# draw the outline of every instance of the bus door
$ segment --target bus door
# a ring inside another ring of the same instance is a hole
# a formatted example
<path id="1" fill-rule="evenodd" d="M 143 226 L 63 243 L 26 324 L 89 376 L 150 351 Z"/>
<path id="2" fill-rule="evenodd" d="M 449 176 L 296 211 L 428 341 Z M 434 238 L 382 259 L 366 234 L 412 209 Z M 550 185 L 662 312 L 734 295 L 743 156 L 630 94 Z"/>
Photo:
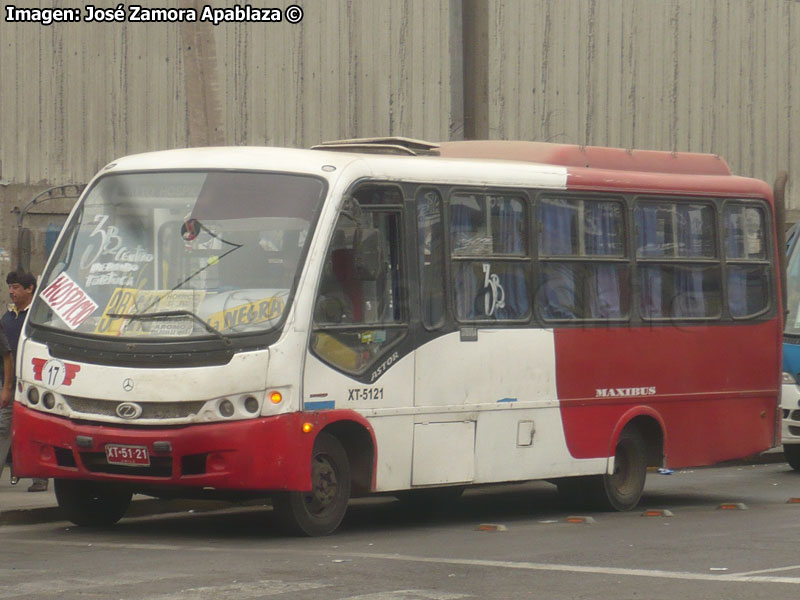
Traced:
<path id="1" fill-rule="evenodd" d="M 410 408 L 413 402 L 413 355 L 410 351 L 408 329 L 407 285 L 402 232 L 403 199 L 401 190 L 396 186 L 360 185 L 345 203 L 327 250 L 315 302 L 311 340 L 304 375 L 304 410 L 350 409 L 358 411 L 370 420 L 378 441 L 378 484 L 382 490 L 407 487 L 410 458 Z"/>

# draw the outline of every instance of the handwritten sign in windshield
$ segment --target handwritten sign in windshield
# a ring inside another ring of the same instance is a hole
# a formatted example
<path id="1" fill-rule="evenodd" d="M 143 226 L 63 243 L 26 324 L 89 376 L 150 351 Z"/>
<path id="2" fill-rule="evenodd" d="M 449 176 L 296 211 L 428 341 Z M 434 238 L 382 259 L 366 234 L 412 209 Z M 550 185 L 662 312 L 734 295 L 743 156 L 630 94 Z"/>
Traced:
<path id="1" fill-rule="evenodd" d="M 41 292 L 40 296 L 53 311 L 70 329 L 74 330 L 84 322 L 97 310 L 98 306 L 84 290 L 65 273 L 61 274 Z"/>
<path id="2" fill-rule="evenodd" d="M 279 297 L 268 297 L 260 300 L 243 304 L 214 313 L 208 317 L 207 322 L 213 327 L 221 331 L 235 329 L 240 326 L 256 324 L 280 318 L 285 308 L 284 300 Z"/>

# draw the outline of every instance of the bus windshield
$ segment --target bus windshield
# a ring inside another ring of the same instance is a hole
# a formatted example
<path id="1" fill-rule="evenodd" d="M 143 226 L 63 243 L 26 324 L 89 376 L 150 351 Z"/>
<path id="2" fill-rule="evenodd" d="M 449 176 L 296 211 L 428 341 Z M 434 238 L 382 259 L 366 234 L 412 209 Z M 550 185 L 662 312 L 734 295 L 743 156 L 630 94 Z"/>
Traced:
<path id="1" fill-rule="evenodd" d="M 257 333 L 279 327 L 291 300 L 305 253 L 322 203 L 325 187 L 324 181 L 310 176 L 263 172 L 195 171 L 111 174 L 99 179 L 76 211 L 50 261 L 30 316 L 30 323 L 90 335 L 128 337 L 184 337 Z"/>

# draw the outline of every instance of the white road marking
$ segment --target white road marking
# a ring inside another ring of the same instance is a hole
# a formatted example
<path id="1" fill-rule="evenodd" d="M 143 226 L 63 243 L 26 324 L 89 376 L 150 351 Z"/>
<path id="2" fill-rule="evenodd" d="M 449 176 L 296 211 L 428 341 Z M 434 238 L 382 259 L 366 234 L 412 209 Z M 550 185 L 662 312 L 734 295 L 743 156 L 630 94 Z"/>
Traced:
<path id="1" fill-rule="evenodd" d="M 738 573 L 710 573 L 624 568 L 515 561 L 501 561 L 392 554 L 344 552 L 337 550 L 335 556 L 373 560 L 384 560 L 417 563 L 422 563 L 540 571 L 564 572 L 584 574 L 641 577 L 677 580 L 718 581 L 732 583 L 771 583 L 800 585 L 800 577 L 784 577 L 759 575 L 759 573 L 773 572 L 773 569 Z M 53 541 L 9 538 L 4 538 L 16 544 L 43 544 L 83 546 L 91 546 L 125 549 L 160 549 L 219 552 L 221 547 L 189 547 L 168 545 Z M 324 555 L 329 556 L 331 551 L 302 551 L 282 548 L 280 554 Z M 233 547 L 225 548 L 225 552 L 234 552 L 241 549 Z M 788 566 L 774 570 L 792 570 L 799 567 Z M 240 550 L 250 552 L 246 548 Z M 0 598 L 8 597 L 0 594 Z"/>
<path id="2" fill-rule="evenodd" d="M 341 553 L 342 555 L 357 558 L 451 565 L 488 567 L 542 571 L 547 571 L 656 578 L 683 580 L 718 581 L 741 583 L 778 583 L 800 585 L 800 577 L 773 577 L 726 574 L 692 573 L 688 572 L 589 566 L 543 563 L 446 558 L 438 558 L 391 554 L 351 553 Z"/>
<path id="3" fill-rule="evenodd" d="M 20 539 L 14 541 L 20 543 L 25 542 L 43 545 L 82 547 L 113 548 L 118 549 L 146 550 L 171 551 L 187 549 L 183 546 L 178 545 L 158 544 L 122 543 L 116 543 L 89 541 L 44 540 L 26 540 Z M 208 551 L 212 548 L 204 548 Z M 198 550 L 193 547 L 192 550 Z"/>
<path id="4" fill-rule="evenodd" d="M 146 597 L 146 600 L 241 600 L 299 592 L 321 588 L 330 586 L 324 584 L 305 582 L 287 582 L 276 580 L 262 580 L 254 582 L 236 583 L 225 585 L 190 588 L 176 592 L 156 595 Z"/>
<path id="5" fill-rule="evenodd" d="M 440 592 L 428 590 L 396 590 L 394 591 L 379 592 L 349 597 L 342 600 L 457 600 L 463 598 L 473 597 L 474 596 L 454 593 Z"/>
<path id="6" fill-rule="evenodd" d="M 4 583 L 0 588 L 0 598 L 12 598 L 29 595 L 36 598 L 53 596 L 69 592 L 97 588 L 105 588 L 123 585 L 139 584 L 153 581 L 161 578 L 154 578 L 152 573 L 127 574 L 121 573 L 110 576 L 100 576 L 88 578 L 84 577 L 67 577 L 55 579 L 25 581 L 15 584 Z"/>
<path id="7" fill-rule="evenodd" d="M 758 570 L 746 572 L 736 574 L 741 577 L 761 574 L 765 573 L 769 573 L 787 571 L 796 570 L 800 570 L 800 565 L 793 565 L 789 566 Z"/>

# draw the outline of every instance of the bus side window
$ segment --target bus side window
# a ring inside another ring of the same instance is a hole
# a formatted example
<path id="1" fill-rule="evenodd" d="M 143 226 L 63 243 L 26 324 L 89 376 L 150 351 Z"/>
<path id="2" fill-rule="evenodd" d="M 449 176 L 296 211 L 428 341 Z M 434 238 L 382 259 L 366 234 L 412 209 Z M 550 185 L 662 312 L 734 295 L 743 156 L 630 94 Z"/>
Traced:
<path id="1" fill-rule="evenodd" d="M 662 201 L 639 201 L 635 207 L 637 272 L 639 280 L 639 300 L 641 313 L 644 319 L 719 318 L 721 309 L 721 291 L 720 266 L 715 243 L 714 207 L 710 204 L 697 202 L 685 203 Z"/>
<path id="2" fill-rule="evenodd" d="M 453 280 L 454 307 L 458 321 L 491 321 L 526 320 L 530 315 L 529 284 L 530 262 L 525 200 L 521 197 L 478 193 L 458 193 L 451 197 L 449 205 L 449 231 Z"/>
<path id="3" fill-rule="evenodd" d="M 405 335 L 404 285 L 401 279 L 401 256 L 400 213 L 386 210 L 374 211 L 365 210 L 355 219 L 349 214 L 341 214 L 324 263 L 314 314 L 314 329 L 311 342 L 312 349 L 321 359 L 347 372 L 362 373 L 381 356 L 388 347 Z"/>
<path id="4" fill-rule="evenodd" d="M 444 319 L 445 305 L 444 240 L 442 209 L 442 201 L 439 192 L 434 190 L 425 190 L 417 197 L 417 208 L 418 262 L 423 323 L 426 328 L 433 329 L 442 325 Z"/>
<path id="5" fill-rule="evenodd" d="M 724 206 L 723 217 L 725 241 L 727 290 L 727 302 L 730 313 L 735 319 L 755 316 L 767 310 L 770 302 L 769 285 L 769 265 L 766 236 L 765 216 L 762 207 L 747 205 L 742 206 L 729 203 Z"/>
<path id="6" fill-rule="evenodd" d="M 625 241 L 622 203 L 615 201 L 602 201 L 544 197 L 539 204 L 539 252 L 541 263 L 537 302 L 539 314 L 545 320 L 623 320 L 629 315 L 629 270 L 625 256 Z"/>

